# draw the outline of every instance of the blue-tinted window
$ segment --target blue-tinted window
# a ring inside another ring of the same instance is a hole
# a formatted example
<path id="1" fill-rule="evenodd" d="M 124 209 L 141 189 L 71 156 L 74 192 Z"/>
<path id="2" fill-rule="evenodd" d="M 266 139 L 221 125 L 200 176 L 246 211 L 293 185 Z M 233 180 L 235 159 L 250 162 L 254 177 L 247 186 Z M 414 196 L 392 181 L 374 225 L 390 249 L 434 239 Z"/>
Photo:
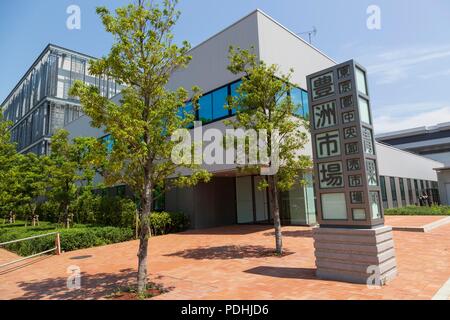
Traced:
<path id="1" fill-rule="evenodd" d="M 304 116 L 305 118 L 309 118 L 309 115 L 310 111 L 309 106 L 308 93 L 306 91 L 302 90 L 302 98 L 303 104 Z"/>
<path id="2" fill-rule="evenodd" d="M 213 120 L 212 103 L 212 94 L 208 94 L 200 98 L 199 104 L 200 104 L 199 116 L 199 120 L 205 123 Z"/>
<path id="3" fill-rule="evenodd" d="M 193 107 L 192 102 L 188 102 L 183 108 L 180 107 L 178 112 L 178 116 L 183 119 L 185 119 L 185 113 L 193 113 Z"/>
<path id="4" fill-rule="evenodd" d="M 106 137 L 101 138 L 102 143 L 106 146 L 107 152 L 109 155 L 112 152 L 114 144 L 114 141 L 111 135 L 104 136 Z"/>
<path id="5" fill-rule="evenodd" d="M 292 99 L 292 103 L 295 105 L 295 109 L 294 114 L 299 116 L 303 116 L 304 114 L 303 109 L 302 94 L 302 90 L 297 88 L 293 88 L 290 93 L 291 99 Z"/>
<path id="6" fill-rule="evenodd" d="M 231 84 L 231 96 L 233 97 L 237 97 L 238 95 L 237 90 L 240 86 L 242 83 L 242 81 L 238 81 L 238 82 Z M 232 114 L 236 114 L 236 110 L 233 109 L 232 112 Z"/>
<path id="7" fill-rule="evenodd" d="M 225 117 L 229 115 L 229 110 L 224 107 L 227 105 L 228 89 L 228 87 L 225 87 L 218 90 L 214 91 L 212 95 L 213 97 L 213 119 L 217 119 Z"/>

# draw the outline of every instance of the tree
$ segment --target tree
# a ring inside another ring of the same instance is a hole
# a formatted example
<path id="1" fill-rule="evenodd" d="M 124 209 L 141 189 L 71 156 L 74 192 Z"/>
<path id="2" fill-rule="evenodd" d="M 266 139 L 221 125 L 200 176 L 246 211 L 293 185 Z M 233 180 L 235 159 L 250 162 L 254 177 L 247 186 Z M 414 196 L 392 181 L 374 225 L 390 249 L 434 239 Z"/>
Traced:
<path id="1" fill-rule="evenodd" d="M 13 171 L 13 179 L 16 184 L 14 191 L 18 197 L 17 205 L 19 205 L 24 208 L 23 212 L 29 212 L 26 215 L 26 226 L 28 222 L 28 217 L 32 221 L 32 225 L 35 226 L 37 220 L 35 212 L 38 204 L 39 198 L 45 196 L 47 175 L 46 174 L 46 165 L 48 165 L 47 157 L 39 157 L 33 153 L 28 153 L 30 154 L 16 156 L 16 166 Z"/>
<path id="2" fill-rule="evenodd" d="M 72 216 L 69 210 L 73 201 L 77 198 L 81 187 L 92 184 L 95 174 L 100 171 L 103 165 L 106 154 L 106 148 L 101 142 L 94 138 L 75 138 L 72 143 L 68 140 L 69 134 L 66 130 L 60 130 L 52 137 L 51 146 L 51 152 L 47 168 L 48 180 L 48 194 L 50 199 L 56 202 L 60 203 L 60 208 L 63 214 L 60 218 L 64 223 L 66 228 L 70 228 L 70 223 L 72 220 Z"/>
<path id="3" fill-rule="evenodd" d="M 119 83 L 129 85 L 122 92 L 121 106 L 101 96 L 97 88 L 88 86 L 77 81 L 71 91 L 71 95 L 79 97 L 85 113 L 92 118 L 92 125 L 103 129 L 110 134 L 114 142 L 112 151 L 108 158 L 105 181 L 109 185 L 121 183 L 128 185 L 140 199 L 139 218 L 140 222 L 138 260 L 138 294 L 145 293 L 148 281 L 147 276 L 147 262 L 149 231 L 149 215 L 152 213 L 156 190 L 178 186 L 192 186 L 202 181 L 208 181 L 211 175 L 193 165 L 182 165 L 193 173 L 188 176 L 181 176 L 180 172 L 181 166 L 170 160 L 172 149 L 178 141 L 172 141 L 171 136 L 178 129 L 187 127 L 194 119 L 194 115 L 186 111 L 185 104 L 189 97 L 188 93 L 183 87 L 173 91 L 166 88 L 173 72 L 187 66 L 191 58 L 187 53 L 191 46 L 185 41 L 180 46 L 174 43 L 172 31 L 180 15 L 176 8 L 177 0 L 165 0 L 159 5 L 138 0 L 136 3 L 117 9 L 115 15 L 103 7 L 96 9 L 106 29 L 114 36 L 115 41 L 109 54 L 100 60 L 91 62 L 90 73 L 97 76 L 107 75 Z M 192 100 L 196 106 L 199 96 L 199 89 L 194 87 Z M 179 115 L 181 109 L 183 116 Z"/>
<path id="4" fill-rule="evenodd" d="M 9 221 L 13 222 L 14 212 L 16 205 L 15 205 L 18 200 L 17 196 L 16 187 L 18 187 L 18 181 L 15 177 L 17 159 L 18 155 L 16 151 L 16 146 L 11 141 L 11 137 L 9 129 L 12 124 L 10 121 L 6 121 L 3 117 L 3 115 L 0 111 L 0 211 L 4 217 L 9 216 Z"/>
<path id="5" fill-rule="evenodd" d="M 267 144 L 270 155 L 278 149 L 279 167 L 277 174 L 270 175 L 259 185 L 260 189 L 268 188 L 270 206 L 274 221 L 276 244 L 276 252 L 281 255 L 283 251 L 279 199 L 279 191 L 289 191 L 298 181 L 302 184 L 307 183 L 302 179 L 301 172 L 312 167 L 311 159 L 307 156 L 301 156 L 300 152 L 308 141 L 307 129 L 308 125 L 307 120 L 293 115 L 302 106 L 296 106 L 288 93 L 293 87 L 291 80 L 292 69 L 289 74 L 282 74 L 276 65 L 267 65 L 262 61 L 258 61 L 255 55 L 249 51 L 231 47 L 229 54 L 230 63 L 228 69 L 234 74 L 244 74 L 242 84 L 237 91 L 237 97 L 229 99 L 229 108 L 237 109 L 237 114 L 235 119 L 226 122 L 236 128 L 260 130 L 266 130 L 268 138 Z M 243 170 L 259 170 L 264 169 L 264 165 L 246 165 Z M 277 130 L 279 134 L 274 134 Z"/>

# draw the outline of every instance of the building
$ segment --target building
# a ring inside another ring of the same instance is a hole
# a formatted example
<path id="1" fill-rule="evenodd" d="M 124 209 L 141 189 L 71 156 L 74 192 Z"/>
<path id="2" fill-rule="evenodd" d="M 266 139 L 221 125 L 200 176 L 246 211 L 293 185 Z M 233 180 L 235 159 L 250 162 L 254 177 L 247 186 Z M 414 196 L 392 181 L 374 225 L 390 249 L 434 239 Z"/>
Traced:
<path id="1" fill-rule="evenodd" d="M 446 167 L 440 167 L 435 169 L 437 173 L 438 177 L 438 184 L 439 192 L 441 196 L 441 204 L 450 206 L 450 167 L 448 166 Z"/>
<path id="2" fill-rule="evenodd" d="M 201 87 L 205 93 L 200 102 L 200 109 L 196 117 L 204 122 L 204 129 L 216 128 L 224 132 L 226 128 L 222 120 L 233 117 L 233 112 L 223 109 L 227 96 L 234 95 L 242 76 L 234 75 L 227 70 L 228 60 L 228 49 L 230 45 L 253 49 L 258 58 L 269 64 L 278 64 L 283 72 L 287 72 L 290 68 L 294 68 L 293 81 L 299 86 L 290 93 L 294 101 L 304 106 L 303 111 L 306 116 L 309 112 L 306 87 L 306 76 L 320 70 L 335 65 L 335 61 L 309 44 L 264 13 L 257 10 L 193 48 L 189 53 L 193 58 L 188 68 L 174 73 L 169 85 L 172 90 L 181 86 L 189 88 L 195 85 Z M 187 189 L 171 190 L 166 194 L 165 209 L 169 211 L 182 212 L 189 215 L 193 228 L 204 228 L 236 224 L 265 224 L 271 222 L 267 193 L 260 190 L 256 187 L 262 176 L 243 176 L 239 174 L 235 165 L 204 165 L 214 176 L 211 182 Z M 399 207 L 418 203 L 418 197 L 424 191 L 437 193 L 437 175 L 433 168 L 442 167 L 442 163 L 391 147 L 381 143 L 377 144 L 383 203 L 385 208 Z M 307 172 L 304 177 L 310 183 L 305 187 L 298 185 L 292 190 L 281 195 L 280 204 L 283 224 L 310 225 L 316 224 L 315 200 L 312 173 Z M 99 138 L 107 138 L 106 133 L 90 127 L 88 117 L 84 116 L 66 126 L 73 136 L 95 136 Z M 312 155 L 312 147 L 310 143 L 302 153 Z M 119 101 L 118 96 L 112 100 Z"/>
<path id="3" fill-rule="evenodd" d="M 16 143 L 19 152 L 24 153 L 33 152 L 39 155 L 48 154 L 50 139 L 54 132 L 80 117 L 82 113 L 80 104 L 74 97 L 70 97 L 69 90 L 75 80 L 81 80 L 87 83 L 97 86 L 104 96 L 111 97 L 119 92 L 120 86 L 108 79 L 96 77 L 89 74 L 89 62 L 93 57 L 60 47 L 55 45 L 49 44 L 32 65 L 0 106 L 5 119 L 13 122 L 11 129 L 12 141 Z"/>
<path id="4" fill-rule="evenodd" d="M 393 132 L 377 135 L 376 139 L 380 142 L 396 147 L 396 148 L 412 152 L 423 156 L 443 163 L 448 166 L 450 165 L 450 123 L 443 123 L 435 126 L 415 128 L 411 129 Z"/>

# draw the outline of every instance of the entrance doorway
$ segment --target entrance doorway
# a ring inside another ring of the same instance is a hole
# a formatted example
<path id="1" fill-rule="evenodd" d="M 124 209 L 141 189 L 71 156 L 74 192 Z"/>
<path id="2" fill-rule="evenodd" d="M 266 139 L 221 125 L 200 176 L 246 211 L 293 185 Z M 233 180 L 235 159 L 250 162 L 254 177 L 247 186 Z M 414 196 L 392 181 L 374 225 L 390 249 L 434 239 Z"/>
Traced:
<path id="1" fill-rule="evenodd" d="M 268 199 L 268 193 L 267 189 L 259 190 L 258 186 L 265 177 L 259 176 L 245 176 L 241 177 L 236 177 L 236 202 L 237 224 L 272 224 L 273 220 Z M 305 179 L 309 182 L 306 187 L 299 184 L 295 185 L 290 191 L 280 193 L 280 197 L 279 201 L 280 207 L 280 214 L 283 225 L 313 225 L 316 223 L 314 194 L 311 175 L 305 175 Z"/>
<path id="2" fill-rule="evenodd" d="M 244 177 L 236 177 L 236 202 L 237 220 L 238 224 L 265 224 L 270 223 L 271 218 L 269 214 L 267 190 L 259 190 L 258 186 L 263 178 L 256 176 L 248 176 Z"/>

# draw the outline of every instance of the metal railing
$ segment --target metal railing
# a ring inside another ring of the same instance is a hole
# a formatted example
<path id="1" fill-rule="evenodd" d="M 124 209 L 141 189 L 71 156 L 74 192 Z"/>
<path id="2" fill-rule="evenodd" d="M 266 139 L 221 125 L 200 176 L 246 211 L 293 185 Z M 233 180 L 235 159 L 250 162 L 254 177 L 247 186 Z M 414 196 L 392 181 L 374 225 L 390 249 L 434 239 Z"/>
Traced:
<path id="1" fill-rule="evenodd" d="M 61 254 L 60 235 L 60 233 L 58 232 L 54 232 L 52 233 L 44 234 L 16 240 L 0 243 L 0 247 L 3 247 L 12 244 L 20 242 L 27 241 L 39 238 L 55 235 L 55 247 L 51 249 L 35 254 L 25 257 L 0 265 L 0 269 L 20 262 L 37 257 L 43 255 L 47 254 L 51 252 L 55 252 L 56 256 Z"/>

